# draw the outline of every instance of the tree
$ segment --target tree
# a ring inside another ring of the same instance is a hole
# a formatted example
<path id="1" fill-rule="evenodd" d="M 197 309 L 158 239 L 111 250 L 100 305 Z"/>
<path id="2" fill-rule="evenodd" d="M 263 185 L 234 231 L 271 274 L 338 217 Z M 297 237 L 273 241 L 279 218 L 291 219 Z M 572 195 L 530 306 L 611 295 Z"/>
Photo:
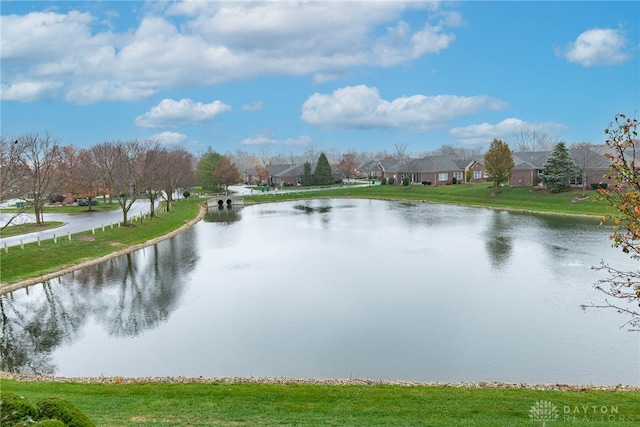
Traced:
<path id="1" fill-rule="evenodd" d="M 189 187 L 193 186 L 195 182 L 194 165 L 194 156 L 182 148 L 176 147 L 174 148 L 161 150 L 161 168 L 159 176 L 159 184 L 163 192 L 161 193 L 166 202 L 166 208 L 169 212 L 173 201 L 173 193 L 180 188 Z"/>
<path id="2" fill-rule="evenodd" d="M 589 168 L 595 166 L 599 156 L 592 151 L 592 144 L 585 142 L 574 144 L 571 146 L 572 152 L 572 156 L 576 164 L 577 169 L 576 172 L 580 174 L 583 193 L 588 187 L 588 174 Z"/>
<path id="3" fill-rule="evenodd" d="M 570 179 L 576 175 L 576 166 L 564 142 L 559 142 L 555 145 L 551 154 L 545 163 L 542 178 L 543 185 L 553 193 L 565 192 L 571 190 Z"/>
<path id="4" fill-rule="evenodd" d="M 199 160 L 196 166 L 196 175 L 200 185 L 204 191 L 216 191 L 216 186 L 213 181 L 213 172 L 217 167 L 222 156 L 218 153 L 209 149 Z"/>
<path id="5" fill-rule="evenodd" d="M 212 183 L 217 187 L 223 187 L 226 193 L 228 190 L 228 185 L 236 184 L 241 180 L 241 176 L 235 164 L 231 162 L 229 158 L 225 156 L 221 156 L 217 166 L 212 173 Z"/>
<path id="6" fill-rule="evenodd" d="M 268 183 L 269 181 L 269 173 L 268 168 L 264 165 L 263 165 L 259 159 L 256 159 L 254 164 L 254 168 L 256 171 L 257 176 L 259 181 L 258 184 L 262 185 L 264 183 Z"/>
<path id="7" fill-rule="evenodd" d="M 144 154 L 141 157 L 141 169 L 139 179 L 137 183 L 139 192 L 150 201 L 150 218 L 156 217 L 155 207 L 158 196 L 158 191 L 161 187 L 162 183 L 161 178 L 161 174 L 166 168 L 171 166 L 164 163 L 165 158 L 163 154 L 163 150 L 157 142 L 146 141 L 143 147 Z"/>
<path id="8" fill-rule="evenodd" d="M 634 260 L 640 260 L 640 141 L 638 137 L 638 120 L 629 118 L 619 113 L 605 131 L 607 137 L 606 144 L 613 152 L 604 155 L 611 161 L 609 178 L 614 180 L 615 184 L 605 189 L 598 189 L 599 200 L 607 201 L 615 210 L 615 214 L 602 218 L 602 223 L 612 220 L 613 224 L 612 233 L 613 247 L 620 248 Z M 640 331 L 640 271 L 636 268 L 630 271 L 625 271 L 614 268 L 603 262 L 596 270 L 606 271 L 610 276 L 596 283 L 595 287 L 606 295 L 620 302 L 605 301 L 604 305 L 589 304 L 581 306 L 584 308 L 612 308 L 621 313 L 629 315 L 631 319 L 622 326 L 628 325 L 633 330 Z"/>
<path id="9" fill-rule="evenodd" d="M 336 168 L 338 170 L 344 175 L 348 181 L 352 176 L 355 177 L 356 175 L 358 164 L 355 153 L 351 152 L 343 155 L 341 160 L 337 163 Z"/>
<path id="10" fill-rule="evenodd" d="M 17 140 L 13 138 L 0 137 L 0 202 L 5 202 L 12 199 L 22 199 L 27 191 L 25 185 L 27 182 L 27 172 L 20 160 L 25 145 L 19 144 Z M 16 211 L 3 217 L 0 227 L 1 230 L 10 225 L 26 208 L 26 204 L 22 203 Z"/>
<path id="11" fill-rule="evenodd" d="M 106 187 L 117 199 L 123 214 L 123 225 L 127 226 L 128 222 L 127 215 L 133 204 L 140 196 L 138 186 L 141 181 L 140 173 L 142 166 L 142 158 L 144 154 L 144 149 L 138 141 L 134 140 L 130 141 L 124 141 L 106 142 L 93 146 L 91 150 Z"/>
<path id="12" fill-rule="evenodd" d="M 91 201 L 97 196 L 99 191 L 105 194 L 104 182 L 92 151 L 88 149 L 76 149 L 70 146 L 67 146 L 62 148 L 68 163 L 69 176 L 66 187 L 72 195 L 78 195 L 87 196 L 89 201 L 88 208 L 90 212 L 93 208 Z"/>
<path id="13" fill-rule="evenodd" d="M 313 185 L 314 181 L 312 170 L 312 166 L 310 162 L 306 161 L 303 165 L 303 173 L 301 179 L 301 185 L 306 186 Z"/>
<path id="14" fill-rule="evenodd" d="M 489 149 L 484 156 L 484 169 L 494 183 L 497 188 L 503 183 L 508 183 L 512 171 L 514 167 L 514 163 L 511 151 L 507 143 L 495 138 L 491 144 Z"/>
<path id="15" fill-rule="evenodd" d="M 315 185 L 333 185 L 334 181 L 330 164 L 325 154 L 321 153 L 319 157 L 317 162 L 315 171 L 313 175 L 313 180 Z"/>
<path id="16" fill-rule="evenodd" d="M 516 136 L 516 142 L 515 144 L 517 151 L 521 152 L 538 151 L 545 151 L 550 149 L 553 145 L 553 138 L 545 132 L 539 133 L 535 130 L 529 129 L 521 129 Z"/>
<path id="17" fill-rule="evenodd" d="M 61 158 L 62 160 L 60 144 L 47 133 L 41 136 L 38 133 L 25 135 L 17 139 L 17 144 L 22 146 L 19 160 L 21 168 L 24 172 L 35 213 L 36 224 L 41 224 L 44 206 L 52 193 L 59 191 L 63 184 L 65 177 L 61 170 L 62 166 Z"/>

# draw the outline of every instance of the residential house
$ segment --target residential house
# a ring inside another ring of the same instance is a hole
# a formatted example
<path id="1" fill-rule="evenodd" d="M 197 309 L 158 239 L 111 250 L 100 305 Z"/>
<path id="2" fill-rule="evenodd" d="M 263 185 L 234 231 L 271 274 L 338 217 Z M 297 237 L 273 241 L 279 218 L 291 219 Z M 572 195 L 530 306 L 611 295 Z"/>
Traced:
<path id="1" fill-rule="evenodd" d="M 288 164 L 286 165 L 268 165 L 267 168 L 269 174 L 268 185 L 274 187 L 280 187 L 285 185 L 289 185 L 293 186 L 298 185 L 303 174 L 303 165 L 294 165 Z"/>
<path id="2" fill-rule="evenodd" d="M 429 183 L 434 186 L 450 184 L 454 182 L 454 178 L 456 183 L 473 182 L 482 182 L 486 181 L 483 166 L 479 161 L 472 159 L 463 159 L 453 156 L 428 156 L 420 159 L 407 159 L 402 161 L 396 160 L 383 160 L 379 161 L 377 167 L 383 177 L 388 179 L 393 177 L 397 183 L 401 183 L 405 176 L 408 176 L 411 184 Z"/>
<path id="3" fill-rule="evenodd" d="M 545 162 L 551 153 L 551 151 L 540 151 L 538 152 L 524 152 L 512 153 L 512 157 L 514 162 L 514 166 L 509 181 L 509 186 L 520 187 L 527 187 L 539 185 L 541 181 Z"/>
<path id="4" fill-rule="evenodd" d="M 364 176 L 365 177 L 375 179 L 381 179 L 384 175 L 384 169 L 382 165 L 380 160 L 372 160 L 361 164 L 358 168 L 358 177 Z"/>
<path id="5" fill-rule="evenodd" d="M 292 186 L 296 186 L 300 184 L 304 173 L 304 164 L 294 164 L 292 165 L 268 165 L 267 168 L 269 175 L 268 185 L 273 187 Z M 339 181 L 344 178 L 343 174 L 336 169 L 332 169 L 332 174 L 335 180 Z M 315 171 L 315 164 L 311 164 L 312 172 Z"/>
<path id="6" fill-rule="evenodd" d="M 612 184 L 613 180 L 607 178 L 610 162 L 603 154 L 610 152 L 610 148 L 603 145 L 569 149 L 569 153 L 578 168 L 575 175 L 570 181 L 573 186 L 583 186 L 590 188 L 591 184 L 604 183 Z M 509 181 L 509 185 L 518 187 L 533 186 L 540 185 L 545 164 L 552 151 L 539 151 L 537 152 L 521 152 L 513 153 L 514 167 Z"/>

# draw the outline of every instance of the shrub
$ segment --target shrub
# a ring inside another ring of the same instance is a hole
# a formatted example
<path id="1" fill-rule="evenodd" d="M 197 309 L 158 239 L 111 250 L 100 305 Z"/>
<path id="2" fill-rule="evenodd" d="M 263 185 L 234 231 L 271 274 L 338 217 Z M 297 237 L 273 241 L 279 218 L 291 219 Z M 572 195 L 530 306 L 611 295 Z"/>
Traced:
<path id="1" fill-rule="evenodd" d="M 190 191 L 187 190 L 183 192 L 183 197 L 185 198 L 189 198 L 191 194 Z"/>
<path id="2" fill-rule="evenodd" d="M 387 183 L 387 178 L 385 177 L 384 176 L 381 180 L 381 185 L 386 185 Z"/>
<path id="3" fill-rule="evenodd" d="M 48 199 L 50 203 L 61 203 L 65 199 L 64 195 L 56 193 L 54 193 L 50 195 Z"/>
<path id="4" fill-rule="evenodd" d="M 453 185 L 457 184 L 457 178 L 454 176 L 452 179 L 452 184 L 455 184 Z"/>
<path id="5" fill-rule="evenodd" d="M 592 190 L 593 189 L 595 190 L 600 189 L 607 189 L 609 184 L 600 182 L 601 183 L 591 183 Z"/>
<path id="6" fill-rule="evenodd" d="M 25 398 L 17 394 L 3 392 L 0 396 L 0 427 L 12 427 L 21 421 L 31 421 L 38 418 L 38 410 Z"/>
<path id="7" fill-rule="evenodd" d="M 395 179 L 394 177 L 390 177 L 387 182 L 388 182 L 389 185 L 394 185 L 395 183 Z"/>
<path id="8" fill-rule="evenodd" d="M 405 176 L 402 181 L 403 186 L 409 186 L 410 182 L 409 177 L 407 177 Z"/>
<path id="9" fill-rule="evenodd" d="M 43 399 L 39 403 L 39 407 L 42 417 L 60 420 L 70 427 L 96 427 L 95 423 L 89 419 L 86 415 L 70 402 L 60 398 L 53 397 Z"/>

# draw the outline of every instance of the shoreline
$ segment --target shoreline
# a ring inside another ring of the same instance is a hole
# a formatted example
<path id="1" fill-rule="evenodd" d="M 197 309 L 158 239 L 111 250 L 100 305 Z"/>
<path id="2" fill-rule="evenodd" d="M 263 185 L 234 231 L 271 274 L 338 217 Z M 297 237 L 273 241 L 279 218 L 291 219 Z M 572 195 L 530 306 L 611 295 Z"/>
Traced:
<path id="1" fill-rule="evenodd" d="M 129 246 L 111 253 L 107 255 L 89 260 L 63 268 L 54 272 L 45 275 L 22 280 L 11 284 L 4 284 L 0 285 L 0 296 L 17 290 L 23 288 L 38 284 L 89 266 L 103 262 L 111 259 L 155 244 L 175 236 L 194 225 L 203 219 L 207 211 L 206 202 L 201 204 L 197 216 L 177 229 L 166 234 L 149 240 L 139 244 Z"/>
<path id="2" fill-rule="evenodd" d="M 40 375 L 18 374 L 0 371 L 0 380 L 11 380 L 21 382 L 74 383 L 89 384 L 147 384 L 151 383 L 172 384 L 186 384 L 190 383 L 209 384 L 249 384 L 282 385 L 355 386 L 387 386 L 410 387 L 440 387 L 486 389 L 526 389 L 533 390 L 574 392 L 591 391 L 624 392 L 640 392 L 640 386 L 624 385 L 583 385 L 561 384 L 537 384 L 483 381 L 479 382 L 458 381 L 454 382 L 439 382 L 417 381 L 359 379 L 355 378 L 303 378 L 281 377 L 195 377 L 177 376 L 155 377 L 125 377 L 117 376 L 109 377 L 105 376 L 93 377 L 58 377 L 54 375 Z"/>
<path id="3" fill-rule="evenodd" d="M 364 379 L 267 377 L 193 377 L 177 376 L 155 377 L 123 377 L 119 376 L 107 377 L 61 377 L 53 375 L 43 375 L 21 374 L 0 371 L 0 380 L 12 380 L 22 382 L 49 382 L 95 384 L 131 384 L 152 383 L 175 384 L 195 383 L 212 384 L 245 384 L 292 385 L 351 386 L 381 386 L 426 387 L 479 388 L 522 389 L 557 391 L 603 391 L 616 392 L 625 391 L 636 392 L 640 391 L 640 386 L 618 384 L 614 385 L 545 384 L 534 384 L 484 381 L 478 382 L 436 382 Z M 202 203 L 196 217 L 174 231 L 139 244 L 130 246 L 105 256 L 70 266 L 46 275 L 20 281 L 0 288 L 0 296 L 25 287 L 31 286 L 97 263 L 147 247 L 177 235 L 202 220 L 207 210 L 206 203 Z M 587 218 L 599 218 L 595 216 L 531 211 L 526 210 L 454 203 L 434 202 L 427 200 L 412 200 L 377 198 L 375 200 L 404 201 L 420 203 L 448 204 L 476 208 L 482 208 L 532 214 L 572 216 Z M 250 201 L 249 205 L 292 200 L 267 200 L 263 201 Z M 360 197 L 345 197 L 358 199 Z"/>

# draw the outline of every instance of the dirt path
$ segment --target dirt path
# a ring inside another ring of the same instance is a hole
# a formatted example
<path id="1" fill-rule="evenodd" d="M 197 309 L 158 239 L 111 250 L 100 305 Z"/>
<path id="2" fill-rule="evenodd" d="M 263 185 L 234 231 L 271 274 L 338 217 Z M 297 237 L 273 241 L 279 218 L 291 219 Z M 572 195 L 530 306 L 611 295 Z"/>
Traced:
<path id="1" fill-rule="evenodd" d="M 0 295 L 12 292 L 18 289 L 26 287 L 52 279 L 83 268 L 92 265 L 100 263 L 119 256 L 125 254 L 150 246 L 179 234 L 200 221 L 205 216 L 207 208 L 204 202 L 200 207 L 198 214 L 195 218 L 174 231 L 139 244 L 125 247 L 108 255 L 90 260 L 63 268 L 55 272 L 40 276 L 27 279 L 11 284 L 1 285 L 0 291 Z"/>

